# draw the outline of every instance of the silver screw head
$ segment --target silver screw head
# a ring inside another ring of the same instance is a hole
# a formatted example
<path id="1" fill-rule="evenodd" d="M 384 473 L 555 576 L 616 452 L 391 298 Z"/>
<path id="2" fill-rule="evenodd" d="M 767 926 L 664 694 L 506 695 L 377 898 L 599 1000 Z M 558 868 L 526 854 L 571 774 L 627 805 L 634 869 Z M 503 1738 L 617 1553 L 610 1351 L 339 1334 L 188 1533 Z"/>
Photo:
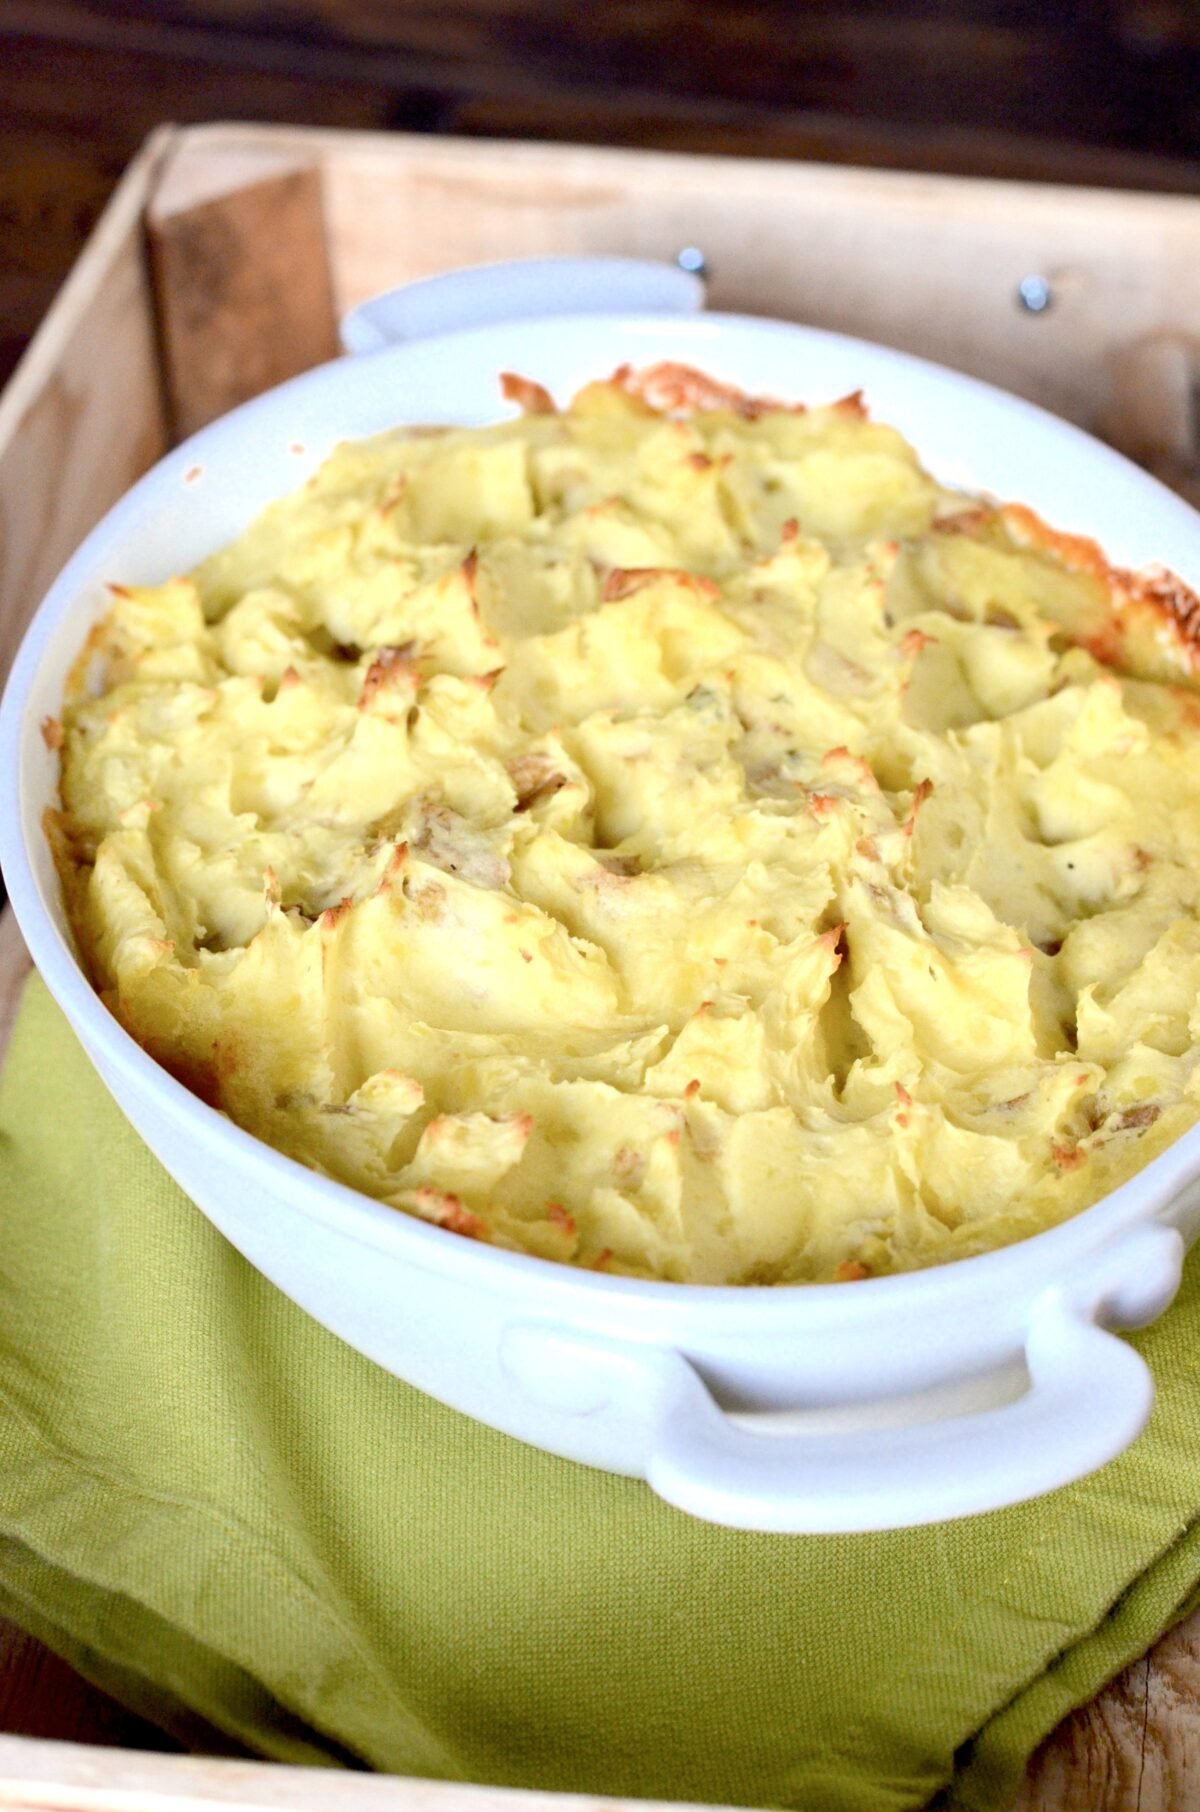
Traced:
<path id="1" fill-rule="evenodd" d="M 703 251 L 695 246 L 686 246 L 677 253 L 675 261 L 681 270 L 707 280 L 710 274 L 708 263 Z"/>
<path id="2" fill-rule="evenodd" d="M 1038 275 L 1030 275 L 1022 279 L 1017 288 L 1016 297 L 1018 305 L 1027 312 L 1037 314 L 1047 311 L 1052 305 L 1054 298 L 1051 286 L 1045 277 Z"/>

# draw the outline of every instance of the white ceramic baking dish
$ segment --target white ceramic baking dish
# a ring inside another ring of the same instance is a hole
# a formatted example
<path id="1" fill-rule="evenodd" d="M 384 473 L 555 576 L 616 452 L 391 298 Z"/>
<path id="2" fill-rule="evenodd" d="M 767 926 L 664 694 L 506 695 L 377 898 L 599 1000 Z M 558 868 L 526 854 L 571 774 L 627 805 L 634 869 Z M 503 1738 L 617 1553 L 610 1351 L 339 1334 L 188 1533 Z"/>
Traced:
<path id="1" fill-rule="evenodd" d="M 43 976 L 123 1111 L 185 1191 L 251 1262 L 313 1316 L 388 1369 L 456 1408 L 551 1452 L 644 1479 L 667 1500 L 703 1518 L 762 1531 L 849 1531 L 939 1521 L 1029 1498 L 1095 1469 L 1132 1441 L 1151 1410 L 1152 1383 L 1140 1357 L 1107 1329 L 1139 1326 L 1163 1310 L 1177 1288 L 1183 1246 L 1200 1229 L 1200 1128 L 1186 1136 L 1131 1182 L 1072 1221 L 1009 1249 L 916 1274 L 832 1286 L 744 1289 L 665 1285 L 577 1271 L 458 1238 L 368 1200 L 274 1152 L 189 1095 L 123 1032 L 88 986 L 75 956 L 40 818 L 56 795 L 57 761 L 38 734 L 42 718 L 59 710 L 67 671 L 105 602 L 105 581 L 157 582 L 233 537 L 264 503 L 300 483 L 337 441 L 407 421 L 479 424 L 504 415 L 496 374 L 513 368 L 560 395 L 623 362 L 681 358 L 754 391 L 817 401 L 862 387 L 873 413 L 900 426 L 943 480 L 1029 502 L 1058 527 L 1100 535 L 1112 558 L 1133 565 L 1162 560 L 1195 585 L 1200 578 L 1200 520 L 1185 504 L 1110 451 L 1031 406 L 950 372 L 850 339 L 759 320 L 694 314 L 512 320 L 404 345 L 326 366 L 237 411 L 170 454 L 100 523 L 52 587 L 21 648 L 0 712 L 0 857 L 23 934 Z"/>

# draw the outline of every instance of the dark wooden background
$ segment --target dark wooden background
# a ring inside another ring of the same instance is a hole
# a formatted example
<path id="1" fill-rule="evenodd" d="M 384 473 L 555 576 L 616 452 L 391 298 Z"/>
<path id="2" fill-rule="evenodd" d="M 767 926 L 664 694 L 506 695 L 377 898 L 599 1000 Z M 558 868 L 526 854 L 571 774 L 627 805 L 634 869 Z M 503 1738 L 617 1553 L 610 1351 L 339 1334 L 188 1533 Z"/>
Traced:
<path id="1" fill-rule="evenodd" d="M 230 118 L 608 142 L 1171 189 L 1200 189 L 1200 0 L 667 0 L 206 0 L 0 0 L 0 381 L 9 372 L 132 152 L 155 123 Z"/>

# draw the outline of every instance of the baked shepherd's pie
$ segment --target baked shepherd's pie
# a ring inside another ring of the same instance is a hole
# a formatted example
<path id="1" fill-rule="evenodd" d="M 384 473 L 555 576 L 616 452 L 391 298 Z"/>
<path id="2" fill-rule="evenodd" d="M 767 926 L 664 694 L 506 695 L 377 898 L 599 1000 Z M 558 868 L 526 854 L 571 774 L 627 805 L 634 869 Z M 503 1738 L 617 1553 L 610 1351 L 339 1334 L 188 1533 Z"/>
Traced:
<path id="1" fill-rule="evenodd" d="M 562 412 L 528 379 L 503 380 L 523 415 L 490 429 L 390 435 L 339 448 L 316 475 L 188 577 L 115 594 L 81 659 L 63 718 L 44 727 L 62 753 L 62 809 L 49 820 L 75 929 L 98 990 L 135 1039 L 202 1098 L 305 1164 L 458 1234 L 585 1267 L 676 1281 L 757 1284 L 860 1278 L 977 1253 L 1042 1229 L 1094 1202 L 1200 1117 L 1200 697 L 1193 689 L 1197 601 L 1176 579 L 1115 572 L 1092 543 L 1052 533 L 1026 508 L 993 506 L 940 488 L 896 431 L 869 420 L 857 396 L 811 410 L 755 400 L 676 365 L 592 383 Z"/>

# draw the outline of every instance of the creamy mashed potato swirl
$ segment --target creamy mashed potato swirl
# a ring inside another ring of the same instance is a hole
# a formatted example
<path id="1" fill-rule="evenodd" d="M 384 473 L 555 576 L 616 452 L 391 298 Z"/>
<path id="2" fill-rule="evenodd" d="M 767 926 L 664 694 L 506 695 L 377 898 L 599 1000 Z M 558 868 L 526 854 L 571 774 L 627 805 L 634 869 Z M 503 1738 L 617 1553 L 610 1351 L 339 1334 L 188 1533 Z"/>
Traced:
<path id="1" fill-rule="evenodd" d="M 868 420 L 857 398 L 808 410 L 754 402 L 679 367 L 593 384 L 560 414 L 534 383 L 507 381 L 526 413 L 489 430 L 393 434 L 340 448 L 315 476 L 192 574 L 152 589 L 121 589 L 87 649 L 61 723 L 62 809 L 49 823 L 81 946 L 106 1003 L 153 1056 L 234 1121 L 316 1169 L 453 1232 L 556 1260 L 670 1281 L 749 1284 L 859 1278 L 943 1261 L 1010 1242 L 1072 1215 L 1129 1176 L 1200 1115 L 1200 718 L 1189 635 L 1197 602 L 1175 581 L 1115 573 L 1092 544 L 1053 535 L 1029 511 L 988 507 L 938 487 L 897 432 Z"/>

